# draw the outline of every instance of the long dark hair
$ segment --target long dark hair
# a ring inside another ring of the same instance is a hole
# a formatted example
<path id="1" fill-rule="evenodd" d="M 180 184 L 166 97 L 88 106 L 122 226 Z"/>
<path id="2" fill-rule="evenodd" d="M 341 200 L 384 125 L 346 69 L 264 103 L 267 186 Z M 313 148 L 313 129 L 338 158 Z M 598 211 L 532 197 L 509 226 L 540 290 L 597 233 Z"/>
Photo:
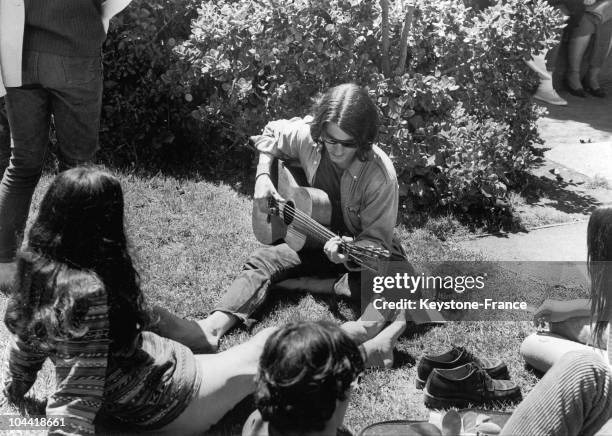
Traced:
<path id="1" fill-rule="evenodd" d="M 343 401 L 347 399 L 347 394 L 351 384 L 364 369 L 364 363 L 357 345 L 336 325 L 329 322 L 299 322 L 291 323 L 274 332 L 267 340 L 261 355 L 255 397 L 256 404 L 264 420 L 269 422 L 273 429 L 283 434 L 299 431 L 321 431 L 336 410 L 337 400 Z"/>
<path id="2" fill-rule="evenodd" d="M 91 299 L 104 290 L 104 286 L 94 273 L 70 268 L 65 264 L 51 260 L 39 254 L 24 251 L 19 254 L 18 270 L 16 276 L 15 292 L 8 301 L 5 317 L 5 323 L 9 331 L 17 336 L 25 343 L 44 349 L 50 349 L 54 341 L 84 336 L 87 331 L 82 322 L 90 306 Z"/>
<path id="3" fill-rule="evenodd" d="M 314 117 L 310 129 L 313 140 L 318 142 L 326 123 L 332 122 L 338 125 L 340 129 L 354 138 L 358 146 L 357 158 L 363 161 L 368 160 L 374 142 L 378 133 L 378 109 L 365 89 L 355 84 L 348 83 L 331 88 L 324 94 L 320 98 L 316 99 L 312 111 Z"/>
<path id="4" fill-rule="evenodd" d="M 612 207 L 595 209 L 589 220 L 587 231 L 588 270 L 591 283 L 591 315 L 596 322 L 593 334 L 593 343 L 598 346 L 603 345 L 603 336 L 610 320 L 612 305 Z"/>
<path id="5" fill-rule="evenodd" d="M 16 322 L 19 318 L 54 317 L 52 312 L 37 312 L 26 308 L 33 300 L 44 301 L 52 297 L 40 298 L 32 293 L 43 293 L 48 286 L 33 286 L 30 290 L 22 289 L 32 282 L 26 279 L 25 275 L 45 277 L 42 282 L 51 283 L 64 268 L 96 274 L 108 294 L 111 351 L 128 351 L 141 330 L 150 323 L 150 316 L 140 288 L 139 277 L 129 253 L 124 228 L 124 206 L 123 193 L 119 181 L 107 172 L 94 168 L 79 167 L 69 170 L 58 175 L 48 189 L 41 203 L 38 215 L 28 234 L 28 241 L 26 250 L 18 259 L 18 279 L 5 320 L 11 320 L 12 327 L 28 325 L 28 322 Z M 56 321 L 46 320 L 40 325 L 55 325 Z M 62 306 L 68 313 L 74 309 L 69 304 Z M 56 288 L 54 298 L 60 298 L 60 294 Z M 22 337 L 26 332 L 13 331 Z"/>

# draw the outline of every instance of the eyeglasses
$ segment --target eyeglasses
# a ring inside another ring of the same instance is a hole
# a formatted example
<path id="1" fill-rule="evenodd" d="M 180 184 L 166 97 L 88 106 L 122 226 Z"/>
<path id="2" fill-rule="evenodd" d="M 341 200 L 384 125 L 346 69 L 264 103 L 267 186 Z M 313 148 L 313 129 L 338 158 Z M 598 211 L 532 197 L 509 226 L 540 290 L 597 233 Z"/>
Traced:
<path id="1" fill-rule="evenodd" d="M 341 140 L 334 138 L 329 137 L 327 134 L 322 134 L 319 138 L 318 142 L 322 145 L 326 144 L 331 146 L 336 145 L 340 145 L 344 147 L 351 148 L 357 148 L 358 146 L 357 142 L 353 140 Z"/>

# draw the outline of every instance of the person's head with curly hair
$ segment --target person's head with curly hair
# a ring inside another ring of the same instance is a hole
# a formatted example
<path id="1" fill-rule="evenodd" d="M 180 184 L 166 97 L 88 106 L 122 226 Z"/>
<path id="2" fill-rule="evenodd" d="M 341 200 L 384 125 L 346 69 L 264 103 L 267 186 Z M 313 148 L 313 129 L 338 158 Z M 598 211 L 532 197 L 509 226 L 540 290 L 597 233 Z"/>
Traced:
<path id="1" fill-rule="evenodd" d="M 266 342 L 260 361 L 255 401 L 264 421 L 269 423 L 270 433 L 288 434 L 334 430 L 341 426 L 348 403 L 352 384 L 364 369 L 364 363 L 359 348 L 340 327 L 330 322 L 296 322 L 288 324 L 271 335 Z"/>

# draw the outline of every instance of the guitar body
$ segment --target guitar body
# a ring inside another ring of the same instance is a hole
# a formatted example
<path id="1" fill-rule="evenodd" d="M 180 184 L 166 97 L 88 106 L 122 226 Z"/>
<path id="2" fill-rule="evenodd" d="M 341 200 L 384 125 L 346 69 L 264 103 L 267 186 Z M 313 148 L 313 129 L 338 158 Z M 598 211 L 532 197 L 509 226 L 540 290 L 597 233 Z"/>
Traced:
<path id="1" fill-rule="evenodd" d="M 272 180 L 279 194 L 291 206 L 324 226 L 329 226 L 331 219 L 331 204 L 327 195 L 324 191 L 306 186 L 306 178 L 301 168 L 287 167 L 284 162 L 277 159 L 274 163 L 271 173 Z M 316 239 L 306 235 L 301 218 L 284 208 L 279 214 L 268 214 L 260 211 L 258 207 L 254 204 L 252 216 L 252 224 L 254 233 L 257 240 L 264 244 L 271 245 L 284 240 L 293 250 L 299 251 L 305 248 L 321 247 L 321 243 Z"/>

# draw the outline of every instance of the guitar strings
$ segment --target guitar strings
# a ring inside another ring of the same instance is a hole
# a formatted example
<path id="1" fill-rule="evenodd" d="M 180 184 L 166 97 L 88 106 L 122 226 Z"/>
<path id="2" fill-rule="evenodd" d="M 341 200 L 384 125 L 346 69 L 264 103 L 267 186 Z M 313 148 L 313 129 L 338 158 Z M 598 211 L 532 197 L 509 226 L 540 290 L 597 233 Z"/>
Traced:
<path id="1" fill-rule="evenodd" d="M 325 242 L 330 238 L 338 236 L 312 218 L 304 212 L 296 208 L 286 201 L 280 201 L 276 200 L 276 202 L 282 204 L 283 208 L 283 214 L 288 210 L 293 216 L 293 220 L 303 226 L 303 230 L 310 232 L 313 237 L 318 238 L 320 242 Z M 342 241 L 341 245 L 350 259 L 372 271 L 377 271 L 366 264 L 366 258 L 372 260 L 378 260 L 382 253 L 378 253 L 366 247 L 355 246 L 349 245 L 347 241 Z"/>
<path id="2" fill-rule="evenodd" d="M 332 237 L 338 236 L 330 231 L 319 223 L 314 220 L 310 216 L 286 202 L 283 202 L 284 208 L 293 213 L 294 220 L 305 227 L 304 230 L 314 232 L 316 236 L 320 238 L 321 242 L 325 242 Z M 347 242 L 343 241 L 342 245 L 347 251 L 357 253 L 377 260 L 381 255 L 385 255 L 384 251 L 379 251 L 373 250 L 367 247 L 353 246 Z"/>
<path id="3" fill-rule="evenodd" d="M 332 237 L 338 236 L 322 225 L 305 213 L 286 202 L 283 202 L 285 208 L 292 212 L 297 221 L 305 226 L 305 230 L 308 230 L 317 232 L 317 236 L 321 236 L 321 241 L 324 242 Z M 362 254 L 372 258 L 379 258 L 381 255 L 386 257 L 384 253 L 388 250 L 375 250 L 368 247 L 357 246 L 353 246 L 343 241 L 343 244 L 347 250 Z"/>

